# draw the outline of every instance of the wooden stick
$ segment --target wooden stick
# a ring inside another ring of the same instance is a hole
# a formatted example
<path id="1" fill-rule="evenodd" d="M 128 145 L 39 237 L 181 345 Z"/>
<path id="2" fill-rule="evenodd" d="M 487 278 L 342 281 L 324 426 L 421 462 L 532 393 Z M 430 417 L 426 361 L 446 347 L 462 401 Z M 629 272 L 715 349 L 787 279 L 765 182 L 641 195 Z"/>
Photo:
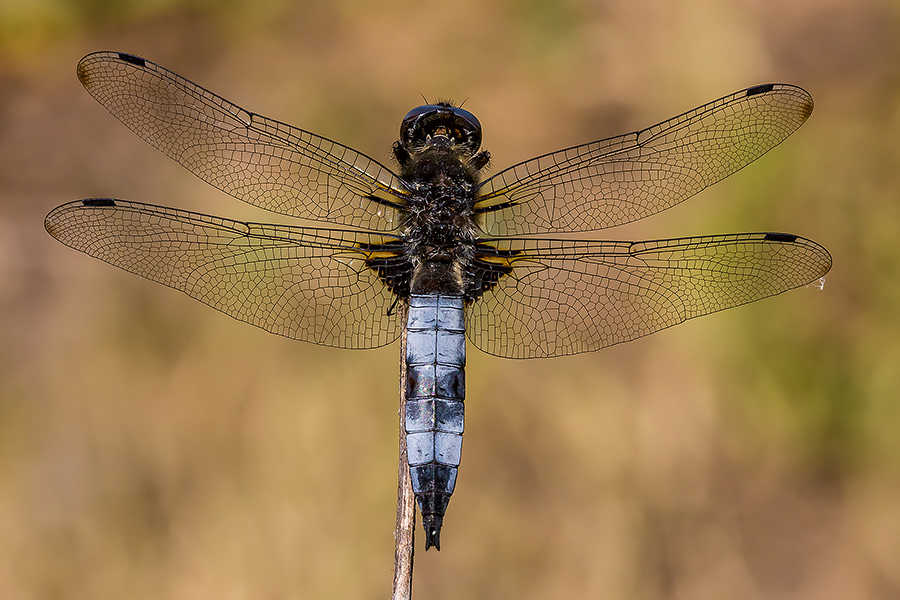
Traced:
<path id="1" fill-rule="evenodd" d="M 397 510 L 395 532 L 395 555 L 392 600 L 411 600 L 412 587 L 415 520 L 415 497 L 412 490 L 407 457 L 405 422 L 406 386 L 406 349 L 407 337 L 405 329 L 401 338 L 400 383 L 400 442 Z"/>

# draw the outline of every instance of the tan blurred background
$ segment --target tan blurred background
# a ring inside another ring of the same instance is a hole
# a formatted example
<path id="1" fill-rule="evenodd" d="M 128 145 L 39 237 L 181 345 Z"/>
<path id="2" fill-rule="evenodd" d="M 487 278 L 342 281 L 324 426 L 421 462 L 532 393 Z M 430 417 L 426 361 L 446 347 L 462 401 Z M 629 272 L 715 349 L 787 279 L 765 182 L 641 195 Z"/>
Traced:
<path id="1" fill-rule="evenodd" d="M 0 13 L 0 599 L 308 599 L 387 598 L 391 574 L 396 480 L 398 348 L 347 352 L 292 342 L 239 323 L 180 294 L 71 251 L 44 233 L 42 217 L 57 204 L 84 197 L 113 196 L 232 217 L 285 222 L 210 188 L 139 140 L 87 95 L 75 78 L 75 64 L 88 51 L 119 50 L 143 55 L 256 112 L 309 129 L 386 161 L 403 115 L 424 97 L 462 100 L 482 121 L 495 170 L 547 151 L 641 128 L 747 86 L 770 81 L 797 83 L 812 92 L 816 111 L 798 133 L 757 163 L 679 207 L 641 223 L 602 233 L 610 240 L 763 230 L 799 233 L 827 246 L 836 263 L 822 291 L 809 288 L 687 323 L 645 339 L 589 355 L 541 361 L 508 361 L 469 351 L 466 446 L 458 486 L 447 516 L 441 553 L 417 554 L 414 590 L 418 598 L 863 599 L 900 598 L 900 143 L 900 3 L 886 0 L 597 1 L 315 2 L 218 0 L 117 2 L 102 0 L 1 0 Z"/>

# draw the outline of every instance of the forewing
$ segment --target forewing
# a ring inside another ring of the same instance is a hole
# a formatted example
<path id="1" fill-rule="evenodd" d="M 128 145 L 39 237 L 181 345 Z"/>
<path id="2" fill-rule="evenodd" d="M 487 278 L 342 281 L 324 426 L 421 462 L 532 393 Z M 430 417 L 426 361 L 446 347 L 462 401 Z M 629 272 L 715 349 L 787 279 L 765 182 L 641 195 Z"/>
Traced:
<path id="1" fill-rule="evenodd" d="M 379 231 L 392 231 L 397 225 L 396 205 L 403 202 L 406 194 L 398 178 L 380 163 L 350 148 L 311 133 L 248 111 L 147 60 L 124 53 L 100 52 L 85 56 L 78 64 L 78 77 L 89 93 L 137 135 L 208 183 L 248 203 L 280 214 Z"/>
<path id="2" fill-rule="evenodd" d="M 371 257 L 364 249 L 391 240 L 385 236 L 347 231 L 248 223 L 157 206 L 119 200 L 93 199 L 69 203 L 52 210 L 45 219 L 46 230 L 62 243 L 125 270 L 176 289 L 239 320 L 290 338 L 340 348 L 370 348 L 385 345 L 398 338 L 403 324 L 390 309 L 395 297 L 366 264 Z"/>
<path id="3" fill-rule="evenodd" d="M 693 318 L 781 293 L 820 279 L 830 270 L 831 256 L 817 243 L 791 234 L 752 233 L 638 242 L 623 242 L 515 239 L 484 241 L 498 249 L 497 255 L 510 257 L 499 268 L 507 272 L 483 297 L 466 307 L 467 335 L 471 343 L 486 353 L 507 358 L 551 357 L 586 352 L 641 337 Z"/>
<path id="4" fill-rule="evenodd" d="M 669 120 L 640 131 L 558 151 L 529 160 L 502 171 L 481 185 L 475 211 L 483 213 L 483 229 L 492 236 L 599 230 L 641 219 L 671 207 L 744 167 L 781 142 L 801 125 L 811 113 L 813 106 L 811 95 L 799 87 L 781 84 L 768 84 L 747 89 L 725 97 Z"/>

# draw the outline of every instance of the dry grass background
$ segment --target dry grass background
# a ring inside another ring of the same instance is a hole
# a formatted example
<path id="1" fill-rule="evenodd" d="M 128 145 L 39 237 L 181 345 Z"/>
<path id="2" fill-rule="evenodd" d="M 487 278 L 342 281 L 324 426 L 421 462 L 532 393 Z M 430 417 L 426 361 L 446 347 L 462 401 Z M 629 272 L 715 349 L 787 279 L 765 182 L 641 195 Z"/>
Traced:
<path id="1" fill-rule="evenodd" d="M 420 598 L 871 599 L 900 598 L 900 243 L 900 7 L 895 0 L 614 1 L 388 2 L 205 1 L 3 0 L 0 5 L 0 597 L 4 599 L 140 599 L 384 598 L 390 587 L 396 476 L 398 347 L 362 352 L 325 349 L 268 335 L 184 297 L 63 247 L 43 232 L 42 216 L 54 206 L 80 197 L 113 196 L 240 218 L 281 221 L 208 187 L 135 137 L 92 100 L 75 79 L 75 63 L 89 51 L 108 49 L 141 54 L 254 111 L 301 126 L 385 160 L 402 116 L 422 98 L 454 98 L 480 117 L 496 169 L 540 153 L 646 126 L 743 87 L 772 80 L 801 84 L 813 94 L 817 109 L 801 131 L 755 165 L 661 216 L 601 235 L 621 239 L 762 230 L 796 232 L 826 245 L 836 262 L 823 291 L 808 289 L 697 320 L 645 339 L 589 355 L 542 361 L 506 361 L 470 351 L 464 464 L 446 520 L 442 551 L 417 554 L 414 590 Z"/>

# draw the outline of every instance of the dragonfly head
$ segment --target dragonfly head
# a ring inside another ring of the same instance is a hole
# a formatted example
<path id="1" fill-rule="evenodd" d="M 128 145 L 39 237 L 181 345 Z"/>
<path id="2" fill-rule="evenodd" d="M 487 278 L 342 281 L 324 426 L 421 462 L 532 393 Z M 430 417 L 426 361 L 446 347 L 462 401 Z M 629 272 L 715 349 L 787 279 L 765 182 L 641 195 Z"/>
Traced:
<path id="1" fill-rule="evenodd" d="M 426 147 L 441 144 L 458 148 L 467 156 L 472 156 L 478 151 L 482 140 L 482 128 L 478 119 L 470 112 L 446 102 L 420 106 L 409 111 L 401 123 L 399 145 L 410 154 Z"/>

